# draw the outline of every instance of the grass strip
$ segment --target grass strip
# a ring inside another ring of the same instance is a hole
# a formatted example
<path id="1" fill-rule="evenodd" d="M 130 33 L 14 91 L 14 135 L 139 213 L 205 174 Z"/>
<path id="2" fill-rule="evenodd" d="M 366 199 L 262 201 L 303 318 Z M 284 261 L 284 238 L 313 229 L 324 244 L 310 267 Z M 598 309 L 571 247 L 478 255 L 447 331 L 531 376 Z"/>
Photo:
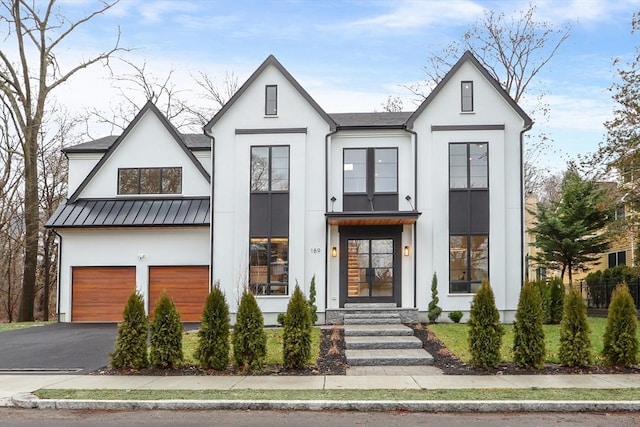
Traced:
<path id="1" fill-rule="evenodd" d="M 0 332 L 16 330 L 17 329 L 22 329 L 31 327 L 36 326 L 44 325 L 46 322 L 41 321 L 37 321 L 35 322 L 20 322 L 4 323 L 0 323 Z"/>
<path id="2" fill-rule="evenodd" d="M 640 389 L 591 389 L 564 388 L 560 389 L 462 389 L 448 390 L 444 389 L 432 390 L 89 390 L 43 389 L 36 391 L 35 395 L 42 399 L 137 400 L 389 400 L 393 401 L 408 400 L 440 401 L 447 400 L 539 400 L 562 401 L 599 401 L 608 400 L 617 401 L 640 400 Z"/>

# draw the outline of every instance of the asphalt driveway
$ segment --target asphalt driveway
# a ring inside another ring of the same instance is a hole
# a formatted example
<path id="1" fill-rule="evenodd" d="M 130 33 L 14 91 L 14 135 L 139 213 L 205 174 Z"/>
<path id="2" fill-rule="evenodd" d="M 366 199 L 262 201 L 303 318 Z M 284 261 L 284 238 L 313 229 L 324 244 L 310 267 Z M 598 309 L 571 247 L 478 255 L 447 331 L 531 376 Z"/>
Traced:
<path id="1" fill-rule="evenodd" d="M 90 324 L 52 323 L 49 324 L 11 331 L 0 332 L 0 373 L 62 373 L 66 374 L 73 373 L 85 374 L 109 364 L 109 353 L 113 351 L 117 330 L 117 324 Z"/>

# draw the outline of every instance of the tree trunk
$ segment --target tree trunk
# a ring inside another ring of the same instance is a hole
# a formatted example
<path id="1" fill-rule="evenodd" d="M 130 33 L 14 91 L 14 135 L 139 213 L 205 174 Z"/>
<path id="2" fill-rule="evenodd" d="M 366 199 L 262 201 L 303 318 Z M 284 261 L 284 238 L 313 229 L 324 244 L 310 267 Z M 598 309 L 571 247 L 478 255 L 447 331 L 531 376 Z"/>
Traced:
<path id="1" fill-rule="evenodd" d="M 43 264 L 44 272 L 43 300 L 43 321 L 49 321 L 49 311 L 50 289 L 51 284 L 50 281 L 50 277 L 51 261 L 50 256 L 51 236 L 50 238 L 51 232 L 48 230 L 45 231 L 45 236 L 43 252 L 44 256 Z"/>

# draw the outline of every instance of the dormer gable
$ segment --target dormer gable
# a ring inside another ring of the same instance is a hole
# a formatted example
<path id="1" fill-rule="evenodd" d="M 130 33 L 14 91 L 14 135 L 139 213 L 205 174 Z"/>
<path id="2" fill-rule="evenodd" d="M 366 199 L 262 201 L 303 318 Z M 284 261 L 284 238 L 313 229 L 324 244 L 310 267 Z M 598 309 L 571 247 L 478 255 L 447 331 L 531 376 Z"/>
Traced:
<path id="1" fill-rule="evenodd" d="M 68 203 L 73 203 L 88 193 L 94 183 L 109 164 L 109 177 L 103 177 L 116 190 L 107 194 L 100 194 L 99 197 L 115 197 L 118 193 L 118 174 L 125 169 L 130 173 L 162 173 L 166 169 L 167 176 L 177 173 L 175 169 L 181 169 L 180 175 L 193 176 L 193 180 L 201 180 L 202 196 L 207 194 L 206 188 L 210 183 L 211 177 L 186 144 L 183 137 L 151 101 L 148 101 L 123 132 L 109 147 L 101 158 L 70 197 Z M 175 151 L 166 155 L 172 158 L 171 164 L 158 164 L 156 160 L 160 157 L 152 145 L 156 144 L 170 144 L 163 147 Z M 132 148 L 129 145 L 134 143 L 145 146 L 140 152 L 121 153 Z M 147 138 L 144 134 L 145 130 L 153 130 Z M 182 191 L 177 192 L 174 187 L 172 194 L 180 195 Z M 116 159 L 121 154 L 126 161 Z M 190 170 L 184 172 L 185 167 Z"/>

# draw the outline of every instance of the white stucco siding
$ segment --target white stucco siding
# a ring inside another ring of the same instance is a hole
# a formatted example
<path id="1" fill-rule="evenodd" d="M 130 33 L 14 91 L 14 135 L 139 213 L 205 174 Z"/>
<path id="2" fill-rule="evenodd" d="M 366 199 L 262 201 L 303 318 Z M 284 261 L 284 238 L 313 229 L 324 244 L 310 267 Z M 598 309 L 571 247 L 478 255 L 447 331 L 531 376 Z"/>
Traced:
<path id="1" fill-rule="evenodd" d="M 182 196 L 205 196 L 209 194 L 209 184 L 193 162 L 179 145 L 153 112 L 149 109 L 107 160 L 81 193 L 81 198 L 95 198 L 114 197 L 117 193 L 118 168 L 149 167 L 182 167 Z"/>
<path id="2" fill-rule="evenodd" d="M 159 228 L 137 229 L 94 229 L 58 230 L 62 237 L 62 254 L 60 270 L 60 284 L 59 311 L 63 322 L 71 322 L 71 275 L 73 267 L 84 266 L 136 266 L 136 288 L 144 297 L 146 307 L 148 303 L 148 272 L 150 266 L 209 265 L 209 229 L 205 228 Z"/>
<path id="3" fill-rule="evenodd" d="M 210 176 L 211 174 L 211 170 L 212 166 L 211 159 L 211 152 L 212 151 L 209 150 L 205 151 L 194 151 L 193 153 L 196 158 L 199 162 L 209 174 Z"/>
<path id="4" fill-rule="evenodd" d="M 67 197 L 73 194 L 102 157 L 103 153 L 67 153 L 68 163 L 68 182 Z"/>

